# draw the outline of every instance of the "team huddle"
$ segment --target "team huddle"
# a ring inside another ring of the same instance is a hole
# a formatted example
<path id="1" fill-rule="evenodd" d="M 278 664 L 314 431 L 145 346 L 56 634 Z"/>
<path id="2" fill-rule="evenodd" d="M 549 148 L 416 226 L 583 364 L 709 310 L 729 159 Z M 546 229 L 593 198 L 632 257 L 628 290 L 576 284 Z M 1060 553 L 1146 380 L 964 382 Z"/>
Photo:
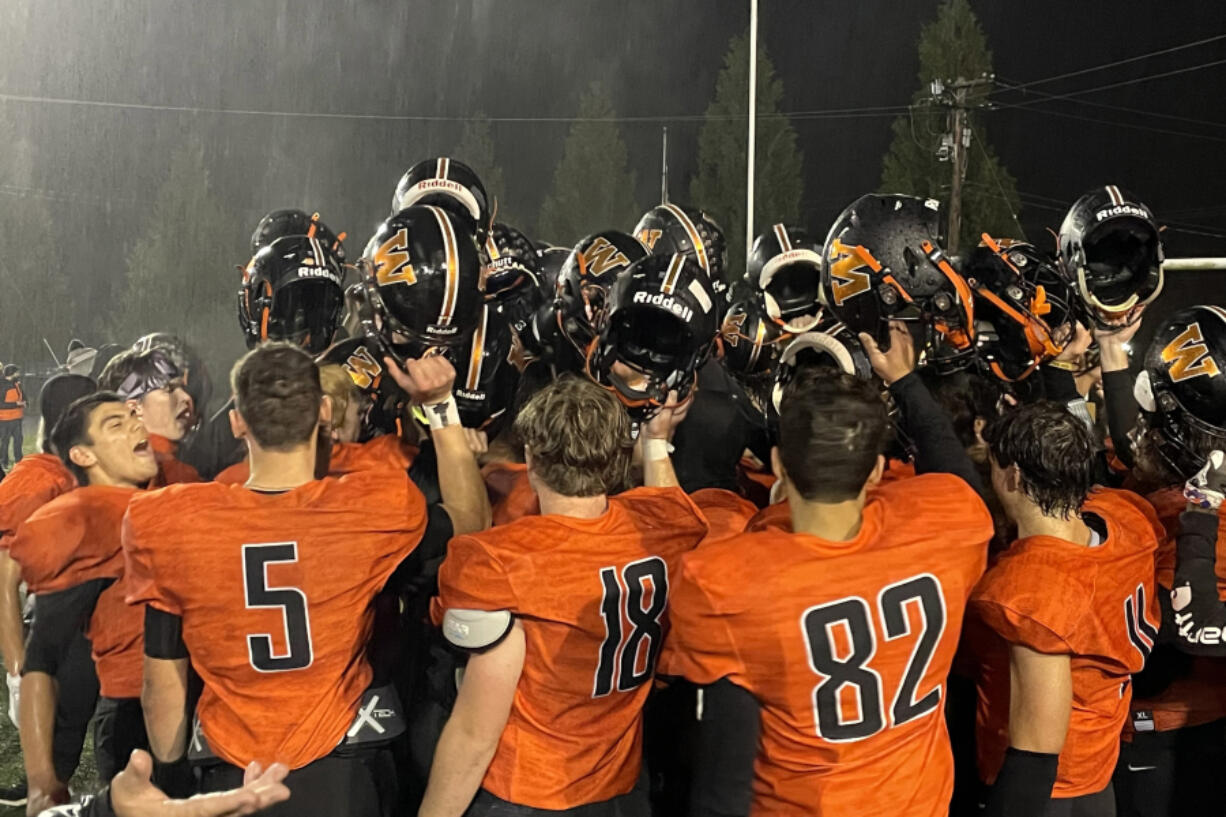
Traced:
<path id="1" fill-rule="evenodd" d="M 197 352 L 172 334 L 150 334 L 97 366 L 96 377 L 59 373 L 41 389 L 42 446 L 0 481 L 0 643 L 29 786 L 28 813 L 348 815 L 646 817 L 650 815 L 1161 815 L 1222 809 L 1217 761 L 1226 759 L 1226 582 L 1217 569 L 1218 511 L 1226 485 L 1226 310 L 1211 305 L 1178 311 L 1159 326 L 1134 378 L 1128 346 L 1163 286 L 1161 231 L 1148 207 L 1115 185 L 1092 190 L 1071 205 L 1052 256 L 1022 240 L 990 235 L 958 258 L 943 250 L 937 203 L 903 195 L 867 194 L 848 206 L 821 240 L 798 226 L 774 224 L 754 241 L 744 278 L 728 280 L 722 229 L 700 210 L 667 203 L 651 209 L 630 232 L 603 230 L 566 249 L 536 242 L 502 222 L 472 168 L 444 157 L 415 164 L 397 184 L 390 215 L 350 265 L 342 234 L 303 210 L 275 210 L 258 224 L 238 288 L 238 320 L 251 350 L 232 367 L 227 404 L 203 417 L 214 385 Z M 97 768 L 108 789 L 71 806 L 69 787 L 90 723 Z"/>

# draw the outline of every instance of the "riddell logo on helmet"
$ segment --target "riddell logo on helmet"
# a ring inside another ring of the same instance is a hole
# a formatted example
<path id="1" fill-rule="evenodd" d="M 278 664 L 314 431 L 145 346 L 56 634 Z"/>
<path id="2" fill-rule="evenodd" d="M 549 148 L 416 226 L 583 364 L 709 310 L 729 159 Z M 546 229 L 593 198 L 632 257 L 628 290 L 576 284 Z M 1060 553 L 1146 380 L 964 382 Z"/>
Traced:
<path id="1" fill-rule="evenodd" d="M 444 325 L 432 324 L 426 328 L 427 333 L 437 335 L 454 335 L 459 331 L 458 327 L 451 325 Z"/>
<path id="2" fill-rule="evenodd" d="M 455 394 L 458 398 L 480 402 L 486 400 L 486 393 L 483 391 L 474 391 L 463 389 L 456 389 Z"/>
<path id="3" fill-rule="evenodd" d="M 341 282 L 340 277 L 336 275 L 333 271 L 325 267 L 300 266 L 297 270 L 297 278 L 325 278 L 339 285 Z"/>
<path id="4" fill-rule="evenodd" d="M 692 320 L 693 310 L 672 296 L 667 296 L 662 293 L 653 294 L 641 291 L 634 294 L 633 303 L 640 304 L 647 304 L 660 307 L 671 312 L 685 321 Z"/>
<path id="5" fill-rule="evenodd" d="M 1102 221 L 1108 218 L 1124 215 L 1135 216 L 1141 218 L 1148 218 L 1147 213 L 1142 209 L 1134 205 L 1126 204 L 1109 207 L 1098 211 L 1095 214 L 1096 221 Z"/>
<path id="6" fill-rule="evenodd" d="M 414 186 L 414 190 L 419 191 L 437 190 L 442 189 L 452 191 L 460 191 L 464 189 L 460 183 L 445 179 L 429 179 L 421 182 Z"/>

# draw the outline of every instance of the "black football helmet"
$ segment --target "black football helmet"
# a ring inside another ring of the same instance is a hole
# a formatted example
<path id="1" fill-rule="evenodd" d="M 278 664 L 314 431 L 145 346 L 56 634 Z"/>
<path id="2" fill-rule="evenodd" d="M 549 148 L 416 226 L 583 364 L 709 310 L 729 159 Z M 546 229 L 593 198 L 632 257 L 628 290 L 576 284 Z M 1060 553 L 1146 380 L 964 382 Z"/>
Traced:
<path id="1" fill-rule="evenodd" d="M 776 369 L 771 399 L 772 407 L 777 416 L 786 389 L 801 368 L 812 367 L 826 367 L 850 374 L 864 380 L 872 380 L 873 370 L 867 354 L 856 333 L 836 319 L 828 319 L 813 331 L 798 335 L 790 339 L 782 349 Z"/>
<path id="2" fill-rule="evenodd" d="M 670 391 L 676 391 L 682 401 L 691 393 L 699 369 L 712 351 L 718 328 L 715 298 L 708 275 L 685 254 L 669 256 L 648 256 L 637 261 L 616 278 L 604 310 L 600 333 L 587 350 L 585 370 L 589 377 L 614 392 L 628 408 L 632 418 L 640 422 L 649 418 L 666 402 Z"/>
<path id="3" fill-rule="evenodd" d="M 976 335 L 979 361 L 987 371 L 1004 382 L 1022 381 L 1042 364 L 1057 357 L 1064 349 L 1055 332 L 1062 324 L 1047 322 L 1061 315 L 1068 322 L 1067 288 L 1057 288 L 1055 295 L 1057 307 L 1049 299 L 1047 287 L 1034 281 L 1052 276 L 1037 269 L 1042 265 L 1051 266 L 1032 245 L 1003 239 L 999 242 L 984 232 L 981 244 L 972 251 L 964 263 L 963 273 L 976 298 Z"/>
<path id="4" fill-rule="evenodd" d="M 1159 228 L 1150 209 L 1129 192 L 1112 184 L 1087 192 L 1072 205 L 1065 217 L 1058 234 L 1058 254 L 1062 269 L 1076 289 L 1090 318 L 1101 327 L 1109 326 L 1108 320 L 1126 315 L 1135 307 L 1149 303 L 1157 297 L 1163 286 L 1163 247 Z"/>
<path id="5" fill-rule="evenodd" d="M 576 351 L 580 362 L 587 356 L 588 349 L 594 342 L 606 312 L 609 292 L 621 275 L 634 263 L 648 256 L 647 248 L 634 237 L 618 231 L 608 230 L 585 237 L 571 251 L 560 270 L 553 307 L 553 317 L 562 340 Z M 540 338 L 551 333 L 543 327 Z"/>
<path id="6" fill-rule="evenodd" d="M 336 343 L 317 358 L 319 364 L 337 364 L 343 367 L 363 398 L 364 410 L 361 417 L 360 441 L 365 441 L 382 434 L 399 433 L 401 420 L 406 414 L 409 398 L 387 372 L 383 358 L 387 353 L 378 339 L 357 336 Z"/>
<path id="7" fill-rule="evenodd" d="M 565 343 L 558 318 L 557 309 L 561 271 L 572 251 L 565 248 L 549 246 L 538 249 L 538 265 L 540 272 L 540 305 L 535 309 L 523 328 L 518 332 L 524 354 L 531 360 L 552 360 L 561 343 Z"/>
<path id="8" fill-rule="evenodd" d="M 783 348 L 792 335 L 784 330 L 769 316 L 763 293 L 756 291 L 749 291 L 731 304 L 722 324 L 719 341 L 725 366 L 737 379 L 751 379 L 772 374 Z"/>
<path id="9" fill-rule="evenodd" d="M 343 279 L 344 271 L 336 254 L 320 240 L 306 235 L 280 237 L 258 251 L 244 270 L 238 296 L 239 323 L 250 349 L 266 340 L 287 341 L 317 355 L 330 345 L 340 322 L 344 305 Z"/>
<path id="10" fill-rule="evenodd" d="M 366 294 L 378 333 L 395 358 L 419 358 L 430 349 L 462 347 L 478 319 L 484 298 L 480 288 L 482 271 L 476 240 L 466 222 L 435 206 L 413 206 L 399 212 L 380 225 L 360 262 Z"/>
<path id="11" fill-rule="evenodd" d="M 260 220 L 252 234 L 251 243 L 251 252 L 253 256 L 261 249 L 281 237 L 303 235 L 317 239 L 332 251 L 339 261 L 344 262 L 346 258 L 343 242 L 346 237 L 346 233 L 335 234 L 321 221 L 319 213 L 309 214 L 302 210 L 294 208 L 273 210 Z"/>
<path id="12" fill-rule="evenodd" d="M 811 331 L 822 319 L 821 292 L 822 247 L 808 232 L 800 228 L 776 224 L 755 239 L 747 266 L 746 278 L 764 293 L 767 312 L 771 319 L 786 331 L 793 334 Z"/>
<path id="13" fill-rule="evenodd" d="M 505 426 L 518 384 L 520 372 L 511 359 L 514 340 L 511 329 L 491 304 L 486 304 L 466 346 L 456 352 L 456 383 L 454 392 L 462 424 L 466 427 L 485 430 L 490 440 Z"/>
<path id="14" fill-rule="evenodd" d="M 494 305 L 501 316 L 517 334 L 523 332 L 533 314 L 545 301 L 541 289 L 540 256 L 530 240 L 521 232 L 505 224 L 495 223 L 481 248 L 484 273 L 484 289 L 486 302 Z"/>
<path id="15" fill-rule="evenodd" d="M 441 207 L 453 215 L 472 222 L 474 230 L 482 241 L 491 226 L 492 217 L 490 203 L 483 184 L 477 174 L 467 165 L 445 156 L 416 163 L 400 178 L 393 197 L 392 210 L 393 215 L 410 206 L 431 205 Z"/>
<path id="16" fill-rule="evenodd" d="M 670 256 L 678 253 L 688 255 L 709 276 L 713 291 L 722 296 L 727 287 L 724 277 L 726 268 L 727 243 L 722 229 L 710 216 L 698 209 L 674 204 L 660 204 L 643 215 L 632 232 L 654 255 Z"/>
<path id="17" fill-rule="evenodd" d="M 848 206 L 831 227 L 823 249 L 822 280 L 823 300 L 836 317 L 854 332 L 869 333 L 883 349 L 888 348 L 890 319 L 916 322 L 917 348 L 923 352 L 925 363 L 941 371 L 955 371 L 972 363 L 975 349 L 973 296 L 968 285 L 947 259 L 939 243 L 938 202 L 897 194 L 868 194 Z"/>
<path id="18" fill-rule="evenodd" d="M 1202 441 L 1212 440 L 1217 447 L 1226 436 L 1226 309 L 1216 306 L 1195 306 L 1176 312 L 1158 328 L 1145 354 L 1144 367 L 1135 384 L 1135 395 L 1147 426 L 1159 433 L 1158 452 L 1171 468 L 1185 479 L 1199 471 L 1210 452 Z"/>

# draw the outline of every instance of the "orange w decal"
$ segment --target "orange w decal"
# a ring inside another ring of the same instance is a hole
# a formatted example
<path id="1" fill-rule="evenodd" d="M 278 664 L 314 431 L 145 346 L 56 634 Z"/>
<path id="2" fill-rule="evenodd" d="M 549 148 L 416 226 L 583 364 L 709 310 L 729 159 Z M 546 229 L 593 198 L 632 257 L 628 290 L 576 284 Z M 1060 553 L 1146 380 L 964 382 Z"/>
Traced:
<path id="1" fill-rule="evenodd" d="M 840 306 L 847 300 L 868 291 L 870 287 L 870 276 L 863 268 L 871 266 L 856 252 L 856 248 L 847 247 L 836 239 L 831 246 L 829 264 L 832 294 L 835 306 Z"/>
<path id="2" fill-rule="evenodd" d="M 730 346 L 735 347 L 739 344 L 739 340 L 742 335 L 742 331 L 747 318 L 746 314 L 742 312 L 728 315 L 722 327 L 721 333 Z"/>
<path id="3" fill-rule="evenodd" d="M 628 265 L 629 261 L 627 256 L 605 238 L 601 237 L 595 240 L 590 247 L 581 254 L 586 274 L 593 277 L 599 277 L 609 270 Z"/>
<path id="4" fill-rule="evenodd" d="M 639 231 L 638 237 L 640 241 L 648 247 L 648 249 L 654 251 L 655 245 L 662 236 L 662 230 L 645 228 Z"/>
<path id="5" fill-rule="evenodd" d="M 1198 323 L 1192 323 L 1163 349 L 1161 355 L 1163 361 L 1171 364 L 1168 372 L 1173 383 L 1204 375 L 1212 377 L 1220 373 L 1217 362 L 1210 355 Z"/>
<path id="6" fill-rule="evenodd" d="M 369 388 L 376 383 L 383 371 L 381 366 L 374 360 L 369 351 L 364 345 L 356 349 L 345 362 L 344 366 L 354 384 L 359 388 L 364 389 Z"/>
<path id="7" fill-rule="evenodd" d="M 410 257 L 407 251 L 407 229 L 401 228 L 375 251 L 372 259 L 377 283 L 382 286 L 399 283 L 411 285 L 416 283 L 416 275 L 410 264 Z"/>

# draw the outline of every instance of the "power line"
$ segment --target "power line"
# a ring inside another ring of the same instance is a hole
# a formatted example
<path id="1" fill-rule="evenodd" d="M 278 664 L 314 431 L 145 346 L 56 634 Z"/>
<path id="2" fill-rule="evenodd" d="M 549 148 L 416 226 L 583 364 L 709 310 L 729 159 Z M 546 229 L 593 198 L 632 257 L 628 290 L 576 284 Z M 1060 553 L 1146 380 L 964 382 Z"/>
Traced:
<path id="1" fill-rule="evenodd" d="M 1226 64 L 1226 58 L 1216 60 L 1131 79 L 1115 82 L 1062 94 L 1050 95 L 1048 100 L 1065 99 L 1101 91 L 1191 72 Z M 1033 105 L 1045 100 L 1035 100 L 1030 102 L 1018 103 L 1013 107 L 1024 107 Z"/>
<path id="2" fill-rule="evenodd" d="M 1131 113 L 1158 118 L 1222 128 L 1226 128 L 1226 121 L 1209 120 L 1157 112 L 1150 110 L 1116 105 L 1089 100 L 1075 99 L 1065 99 L 1057 95 L 1039 91 L 1029 91 L 1028 93 L 1044 97 L 1044 101 L 1063 101 L 1073 104 Z M 998 82 L 1004 91 L 1010 91 L 1017 90 L 1023 87 L 998 76 Z"/>
<path id="3" fill-rule="evenodd" d="M 585 117 L 568 116 L 494 117 L 350 113 L 220 108 L 107 101 L 0 93 L 0 101 L 26 103 L 175 113 L 256 116 L 282 118 L 305 118 L 397 122 L 458 122 L 485 121 L 497 123 L 645 122 L 655 123 L 716 120 L 741 121 L 748 119 L 747 114 L 731 114 L 723 115 L 691 114 L 640 116 Z M 909 110 L 907 105 L 891 105 L 794 111 L 758 115 L 759 120 L 785 119 L 806 120 L 896 116 Z"/>
<path id="4" fill-rule="evenodd" d="M 1115 127 L 1131 129 L 1217 142 L 1226 142 L 1226 137 L 1222 137 L 1139 124 L 1122 122 L 1045 109 L 1037 108 L 1022 104 L 998 104 L 991 110 L 1018 110 L 1050 116 L 1111 125 Z"/>
<path id="5" fill-rule="evenodd" d="M 1025 82 L 1012 90 L 1016 90 L 1098 71 L 1147 59 L 1153 57 L 1184 50 L 1226 39 L 1226 34 L 1221 34 L 1199 40 L 1112 62 L 1102 64 L 1041 79 Z"/>
<path id="6" fill-rule="evenodd" d="M 1019 231 L 1019 238 L 1025 238 L 1025 231 L 1000 180 L 994 165 L 984 146 L 984 141 L 974 127 L 968 123 L 968 127 L 972 134 L 972 139 L 976 144 L 998 190 L 1001 199 Z"/>

